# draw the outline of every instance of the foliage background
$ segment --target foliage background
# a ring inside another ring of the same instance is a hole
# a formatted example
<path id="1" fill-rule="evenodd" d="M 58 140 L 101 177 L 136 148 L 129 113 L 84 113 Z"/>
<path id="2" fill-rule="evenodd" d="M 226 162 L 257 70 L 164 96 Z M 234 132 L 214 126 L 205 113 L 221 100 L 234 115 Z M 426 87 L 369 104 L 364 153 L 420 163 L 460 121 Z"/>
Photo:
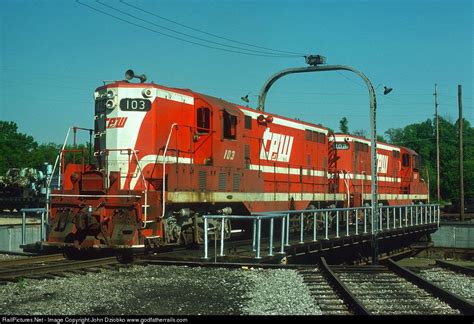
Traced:
<path id="1" fill-rule="evenodd" d="M 9 168 L 17 168 L 30 167 L 44 171 L 44 163 L 53 164 L 61 149 L 62 144 L 52 143 L 38 144 L 32 136 L 19 132 L 17 124 L 11 121 L 0 121 L 0 176 L 5 174 Z M 77 145 L 77 149 L 83 149 L 88 153 L 88 143 Z M 66 163 L 72 161 L 72 154 L 65 154 Z M 72 149 L 72 145 L 66 145 L 66 149 Z M 80 159 L 79 153 L 76 159 Z M 86 162 L 88 155 L 86 152 Z"/>

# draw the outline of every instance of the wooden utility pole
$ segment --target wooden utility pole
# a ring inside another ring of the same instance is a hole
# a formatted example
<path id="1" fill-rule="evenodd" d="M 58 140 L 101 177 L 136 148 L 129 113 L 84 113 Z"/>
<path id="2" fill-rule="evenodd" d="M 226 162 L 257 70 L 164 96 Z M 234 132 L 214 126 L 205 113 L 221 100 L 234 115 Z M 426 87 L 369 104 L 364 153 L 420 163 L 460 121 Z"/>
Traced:
<path id="1" fill-rule="evenodd" d="M 428 205 L 430 202 L 430 194 L 429 196 L 430 188 L 430 180 L 428 167 L 426 164 L 425 169 L 427 178 L 428 194 Z"/>
<path id="2" fill-rule="evenodd" d="M 460 192 L 460 197 L 459 195 L 460 203 L 460 221 L 464 221 L 464 194 L 463 171 L 463 128 L 462 105 L 462 85 L 458 85 L 458 96 L 459 118 L 459 160 Z"/>
<path id="3" fill-rule="evenodd" d="M 434 92 L 435 100 L 435 125 L 436 131 L 435 129 L 436 135 L 436 171 L 437 193 L 437 202 L 439 203 L 441 202 L 440 187 L 440 167 L 439 136 L 439 128 L 438 107 L 438 101 L 437 84 L 435 84 L 435 94 Z"/>

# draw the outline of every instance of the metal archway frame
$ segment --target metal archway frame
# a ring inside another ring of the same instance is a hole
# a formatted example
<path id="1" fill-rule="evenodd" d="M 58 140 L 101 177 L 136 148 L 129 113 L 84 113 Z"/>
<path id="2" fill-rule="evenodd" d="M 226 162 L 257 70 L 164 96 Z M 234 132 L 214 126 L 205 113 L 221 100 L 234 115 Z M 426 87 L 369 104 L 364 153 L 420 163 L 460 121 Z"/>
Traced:
<path id="1" fill-rule="evenodd" d="M 377 195 L 378 191 L 377 163 L 376 130 L 376 95 L 372 84 L 366 75 L 356 69 L 349 66 L 339 65 L 326 65 L 324 66 L 313 66 L 297 68 L 290 68 L 278 72 L 269 78 L 262 88 L 259 97 L 259 102 L 257 110 L 261 111 L 265 111 L 265 101 L 267 93 L 273 84 L 279 79 L 289 74 L 314 72 L 346 70 L 354 73 L 363 79 L 368 89 L 370 104 L 370 115 L 371 137 L 371 206 L 374 230 L 372 242 L 373 248 L 373 253 L 372 260 L 373 264 L 378 264 L 378 243 L 377 239 L 378 225 L 378 199 Z"/>

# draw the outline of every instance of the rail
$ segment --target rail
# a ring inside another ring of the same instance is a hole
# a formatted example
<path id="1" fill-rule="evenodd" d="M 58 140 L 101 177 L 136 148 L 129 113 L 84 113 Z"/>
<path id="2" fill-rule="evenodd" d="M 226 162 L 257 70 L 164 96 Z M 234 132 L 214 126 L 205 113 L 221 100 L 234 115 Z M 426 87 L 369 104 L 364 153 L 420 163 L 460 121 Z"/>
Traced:
<path id="1" fill-rule="evenodd" d="M 361 304 L 367 311 L 368 315 L 415 315 L 420 314 L 442 315 L 459 314 L 460 309 L 449 303 L 444 297 L 434 293 L 424 286 L 417 283 L 391 268 L 381 265 L 333 265 L 329 268 L 347 289 L 349 293 L 356 297 L 361 303 L 349 302 L 352 304 Z M 342 293 L 343 299 L 351 300 L 351 298 L 346 298 Z"/>
<path id="2" fill-rule="evenodd" d="M 40 239 L 41 241 L 45 241 L 46 237 L 45 220 L 45 215 L 46 209 L 44 208 L 24 208 L 19 211 L 22 213 L 22 246 L 24 246 L 26 242 L 26 213 L 30 213 L 41 214 L 40 235 Z"/>
<path id="3" fill-rule="evenodd" d="M 57 261 L 61 261 L 65 259 L 64 255 L 62 253 L 60 254 L 55 254 L 35 256 L 31 256 L 26 258 L 17 258 L 4 261 L 0 261 L 0 269 L 10 268 L 20 266 L 27 265 L 36 264 L 40 263 L 43 264 L 46 262 Z"/>
<path id="4" fill-rule="evenodd" d="M 353 309 L 355 315 L 371 315 L 371 314 L 359 299 L 354 295 L 337 275 L 332 271 L 330 267 L 327 263 L 324 257 L 321 257 L 319 261 L 322 270 L 328 280 L 329 280 L 348 306 Z"/>
<path id="5" fill-rule="evenodd" d="M 208 219 L 220 220 L 221 224 L 220 228 L 221 232 L 220 252 L 219 256 L 224 256 L 224 224 L 226 220 L 244 220 L 253 221 L 252 244 L 252 250 L 256 252 L 256 259 L 261 259 L 261 220 L 270 220 L 269 252 L 268 256 L 273 256 L 274 219 L 281 219 L 281 253 L 284 253 L 284 246 L 290 246 L 290 229 L 298 235 L 297 240 L 300 245 L 308 241 L 304 234 L 310 232 L 311 242 L 317 242 L 320 235 L 327 241 L 332 234 L 336 238 L 362 235 L 376 235 L 381 232 L 386 231 L 403 229 L 422 225 L 435 224 L 439 227 L 440 209 L 438 204 L 415 204 L 417 205 L 378 206 L 378 222 L 374 222 L 371 206 L 359 207 L 319 209 L 275 211 L 254 213 L 250 216 L 228 215 L 204 215 L 204 258 L 208 260 L 208 236 L 209 232 Z M 377 223 L 377 228 L 373 225 Z"/>
<path id="6" fill-rule="evenodd" d="M 388 258 L 387 263 L 388 268 L 400 276 L 420 287 L 425 290 L 449 304 L 452 307 L 460 310 L 463 314 L 468 315 L 474 315 L 474 304 L 446 290 L 435 284 L 424 279 L 413 272 L 398 264 L 392 260 Z"/>
<path id="7" fill-rule="evenodd" d="M 455 272 L 462 273 L 469 276 L 474 276 L 474 268 L 471 268 L 455 264 L 441 260 L 436 260 L 435 262 L 437 267 L 438 266 Z"/>
<path id="8" fill-rule="evenodd" d="M 46 274 L 78 270 L 89 268 L 94 268 L 117 264 L 118 262 L 117 257 L 106 257 L 106 258 L 87 260 L 64 260 L 56 262 L 50 262 L 39 264 L 33 264 L 18 268 L 8 269 L 0 269 L 0 282 L 15 281 L 22 277 L 33 276 L 42 276 Z"/>

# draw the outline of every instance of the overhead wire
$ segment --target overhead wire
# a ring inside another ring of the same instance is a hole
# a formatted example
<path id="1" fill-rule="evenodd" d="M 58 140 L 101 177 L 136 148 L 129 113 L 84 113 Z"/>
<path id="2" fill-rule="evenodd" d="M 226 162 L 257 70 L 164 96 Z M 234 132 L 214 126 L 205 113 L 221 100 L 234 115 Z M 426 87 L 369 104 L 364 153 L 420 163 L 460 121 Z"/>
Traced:
<path id="1" fill-rule="evenodd" d="M 82 76 L 73 75 L 38 73 L 33 73 L 29 72 L 30 76 L 27 81 L 23 81 L 19 84 L 10 82 L 9 80 L 7 84 L 0 84 L 0 88 L 12 87 L 24 85 L 38 86 L 52 88 L 60 88 L 85 91 L 89 91 L 92 90 L 88 88 L 76 87 L 62 84 L 62 85 L 43 82 L 43 76 L 56 77 L 64 77 L 77 78 Z M 318 95 L 325 96 L 347 96 L 364 95 L 361 93 L 356 93 L 314 92 L 292 91 L 276 91 L 272 97 L 285 96 L 285 99 L 289 94 L 308 95 Z M 280 104 L 328 105 L 344 105 L 347 103 L 341 102 L 321 102 L 293 101 L 289 102 L 276 99 L 269 99 L 269 102 Z M 409 102 L 400 100 L 396 100 L 386 96 L 380 98 L 389 99 L 395 102 L 388 103 L 384 103 L 385 106 L 394 106 L 417 105 L 431 105 L 431 102 Z M 30 80 L 32 75 L 42 75 L 42 82 L 34 82 Z M 457 105 L 453 103 L 440 102 L 439 105 L 443 107 L 457 107 Z M 467 110 L 472 110 L 473 108 L 469 104 L 463 103 L 463 107 Z M 23 70 L 7 67 L 1 67 L 0 69 L 11 69 L 19 71 Z M 363 106 L 363 104 L 351 103 L 354 106 Z"/>
<path id="2" fill-rule="evenodd" d="M 91 79 L 90 75 L 86 76 L 87 75 L 69 74 L 62 74 L 50 73 L 50 71 L 44 72 L 34 72 L 30 69 L 21 69 L 13 67 L 7 66 L 0 66 L 0 70 L 12 70 L 20 73 L 10 74 L 8 76 L 9 80 L 12 76 L 15 77 L 19 77 L 25 79 L 30 79 L 32 75 L 40 76 L 41 79 L 48 78 L 57 78 L 55 79 L 61 78 L 61 80 L 65 78 L 72 79 L 85 79 L 89 80 Z M 6 73 L 4 73 L 0 76 L 6 76 Z"/>
<path id="3" fill-rule="evenodd" d="M 141 11 L 150 15 L 182 27 L 188 29 L 210 36 L 220 39 L 239 44 L 244 45 L 251 47 L 263 49 L 287 54 L 294 54 L 297 56 L 301 56 L 305 54 L 294 52 L 286 51 L 265 47 L 252 44 L 235 40 L 204 31 L 187 25 L 185 25 L 175 21 L 159 15 L 139 7 L 131 4 L 122 0 L 118 0 L 123 4 L 135 9 Z"/>
<path id="4" fill-rule="evenodd" d="M 79 103 L 88 104 L 88 106 L 91 102 L 79 100 L 73 99 L 75 100 L 72 100 L 68 98 L 63 99 L 59 98 L 45 97 L 34 96 L 28 95 L 19 95 L 14 97 L 17 99 L 24 99 L 29 100 L 31 99 L 40 101 L 51 102 L 56 102 L 61 103 L 63 102 L 71 104 L 75 104 Z"/>
<path id="5" fill-rule="evenodd" d="M 386 96 L 381 96 L 383 97 L 378 97 L 399 103 L 399 105 L 403 105 L 407 104 L 414 105 L 423 105 L 430 104 L 432 103 L 422 102 L 411 102 L 403 101 Z M 337 73 L 343 77 L 351 82 L 356 84 L 362 88 L 366 89 L 367 87 L 359 82 L 358 82 L 351 78 L 338 71 L 336 71 Z M 395 105 L 393 103 L 389 105 Z M 376 87 L 375 91 L 377 89 Z"/>
<path id="6" fill-rule="evenodd" d="M 386 100 L 397 102 L 401 105 L 424 105 L 433 104 L 430 102 L 414 102 L 396 99 L 388 96 L 382 96 L 378 98 L 388 99 Z M 360 83 L 338 71 L 336 71 L 337 73 L 346 79 L 355 84 L 363 88 L 367 87 Z M 440 105 L 454 107 L 455 105 L 454 104 L 450 104 L 440 103 Z M 468 104 L 462 104 L 468 109 L 474 109 Z M 427 94 L 400 94 L 403 95 L 429 95 Z M 393 103 L 389 105 L 394 105 Z M 449 97 L 453 97 L 455 96 L 451 96 Z M 432 95 L 431 93 L 430 96 Z"/>
<path id="7" fill-rule="evenodd" d="M 13 83 L 9 82 L 8 84 L 0 84 L 0 88 L 19 87 L 27 86 L 36 87 L 46 87 L 52 89 L 57 89 L 57 88 L 74 90 L 83 92 L 84 91 L 91 91 L 91 89 L 85 88 L 73 87 L 65 85 L 59 85 L 48 83 L 41 82 L 41 83 L 30 82 L 20 81 L 22 82 Z"/>
<path id="8" fill-rule="evenodd" d="M 380 98 L 386 99 L 404 104 L 409 104 L 416 105 L 423 104 L 423 105 L 427 104 L 431 104 L 431 101 L 430 103 L 424 102 L 415 102 L 405 101 L 399 100 L 388 96 L 384 96 Z M 336 71 L 339 75 L 343 77 L 349 81 L 357 85 L 362 88 L 366 89 L 366 86 L 359 82 L 347 76 L 339 71 Z M 403 93 L 401 94 L 396 94 L 399 95 L 406 96 L 410 95 L 423 96 L 431 96 L 434 94 L 422 93 Z M 449 95 L 442 95 L 445 97 L 450 97 L 457 98 L 457 96 Z M 450 104 L 445 104 L 440 102 L 439 104 L 441 105 L 450 106 L 455 106 Z M 463 102 L 463 106 L 470 107 L 472 107 L 468 104 L 464 104 Z M 471 99 L 471 97 L 463 97 L 463 99 Z"/>
<path id="9" fill-rule="evenodd" d="M 336 71 L 338 74 L 351 82 L 357 84 L 358 86 L 363 88 L 366 89 L 367 87 L 359 82 L 358 82 L 342 73 L 340 71 Z"/>
<path id="10" fill-rule="evenodd" d="M 295 55 L 291 55 L 273 54 L 269 53 L 269 54 L 258 53 L 254 50 L 244 49 L 249 52 L 246 52 L 208 45 L 185 39 L 176 36 L 161 32 L 143 25 L 127 20 L 94 7 L 80 1 L 76 0 L 77 3 L 83 6 L 87 7 L 92 10 L 126 23 L 149 31 L 158 34 L 177 40 L 188 43 L 207 48 L 228 52 L 251 56 L 282 58 L 295 57 Z M 138 19 L 154 25 L 156 25 L 145 20 L 137 17 L 134 19 Z M 136 16 L 126 13 L 122 13 L 128 16 L 134 17 Z M 97 1 L 100 4 L 107 7 L 109 6 Z M 115 8 L 113 9 L 117 11 L 122 12 L 121 10 Z M 229 47 L 231 46 L 223 44 L 219 46 L 225 46 Z M 179 31 L 174 33 L 180 33 Z"/>
<path id="11" fill-rule="evenodd" d="M 148 20 L 141 18 L 119 9 L 104 3 L 99 0 L 95 1 L 101 5 L 125 15 L 154 26 L 180 35 L 201 41 L 221 46 L 247 51 L 271 55 L 277 55 L 274 53 L 255 50 L 252 50 L 236 46 L 230 45 L 225 44 L 209 40 L 191 35 L 181 32 L 172 29 L 152 22 Z M 302 55 L 285 55 L 285 57 L 291 57 L 300 56 Z M 282 54 L 278 54 L 279 57 Z"/>

